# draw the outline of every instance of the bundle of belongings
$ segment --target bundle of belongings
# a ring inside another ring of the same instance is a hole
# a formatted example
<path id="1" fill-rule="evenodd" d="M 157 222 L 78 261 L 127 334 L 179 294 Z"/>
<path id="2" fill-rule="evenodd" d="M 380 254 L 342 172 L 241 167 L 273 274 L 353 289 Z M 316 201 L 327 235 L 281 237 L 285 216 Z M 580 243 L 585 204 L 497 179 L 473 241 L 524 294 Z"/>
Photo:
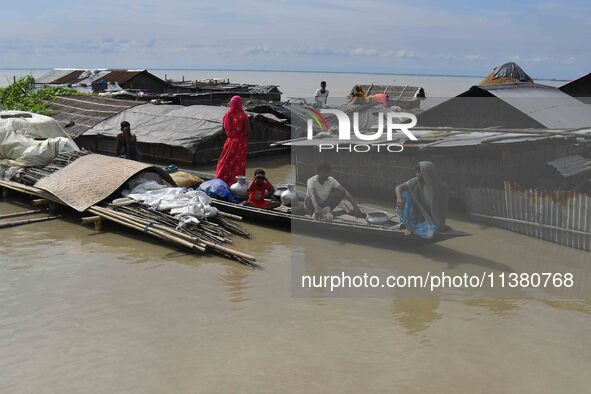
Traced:
<path id="1" fill-rule="evenodd" d="M 80 150 L 76 144 L 60 126 L 55 120 L 49 117 L 29 112 L 19 111 L 0 111 L 0 178 L 7 179 L 21 167 L 45 166 L 61 153 Z"/>
<path id="2" fill-rule="evenodd" d="M 199 223 L 199 220 L 209 218 L 215 216 L 218 212 L 216 208 L 210 205 L 212 200 L 203 191 L 187 189 L 180 187 L 172 187 L 157 174 L 152 172 L 143 172 L 131 179 L 128 183 L 128 188 L 122 191 L 123 199 L 114 200 L 112 204 L 119 205 L 124 205 L 131 200 L 136 201 L 148 206 L 157 211 L 170 211 L 169 213 L 179 219 L 180 223 L 179 227 L 187 223 Z"/>

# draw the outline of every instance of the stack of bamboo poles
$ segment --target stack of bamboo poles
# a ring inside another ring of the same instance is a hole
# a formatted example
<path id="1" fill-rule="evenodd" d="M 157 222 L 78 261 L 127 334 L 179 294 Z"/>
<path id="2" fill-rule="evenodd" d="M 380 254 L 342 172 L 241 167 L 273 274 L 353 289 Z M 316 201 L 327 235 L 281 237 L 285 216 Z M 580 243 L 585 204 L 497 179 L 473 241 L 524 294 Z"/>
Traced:
<path id="1" fill-rule="evenodd" d="M 235 260 L 250 267 L 258 267 L 253 256 L 225 247 L 223 243 L 231 242 L 228 230 L 216 223 L 203 221 L 199 223 L 176 229 L 179 220 L 167 214 L 156 211 L 146 214 L 146 208 L 139 206 L 135 208 L 129 207 L 116 207 L 111 205 L 107 207 L 93 206 L 87 211 L 106 220 L 117 223 L 126 227 L 147 233 L 163 240 L 205 253 L 213 252 Z"/>
<path id="2" fill-rule="evenodd" d="M 139 203 L 123 206 L 117 206 L 110 204 L 102 206 L 97 205 L 90 207 L 87 211 L 98 217 L 97 220 L 103 219 L 153 236 L 168 242 L 205 253 L 212 252 L 237 261 L 250 267 L 258 267 L 253 256 L 228 248 L 223 244 L 232 243 L 231 236 L 236 235 L 249 238 L 250 234 L 242 226 L 226 219 L 242 219 L 235 216 L 221 213 L 214 217 L 202 220 L 198 223 L 187 223 L 181 227 L 179 219 L 165 212 L 157 211 Z M 90 152 L 73 152 L 60 155 L 47 166 L 38 168 L 26 168 L 21 170 L 14 179 L 18 182 L 6 181 L 0 181 L 0 186 L 23 193 L 40 197 L 59 204 L 64 204 L 54 196 L 32 185 L 44 177 L 63 168 L 73 161 Z M 86 218 L 85 223 L 94 221 Z"/>
<path id="3" fill-rule="evenodd" d="M 62 169 L 72 162 L 81 157 L 92 153 L 91 152 L 85 151 L 74 151 L 60 154 L 47 165 L 42 167 L 24 167 L 17 172 L 13 178 L 16 181 L 23 184 L 31 186 L 44 177 Z"/>

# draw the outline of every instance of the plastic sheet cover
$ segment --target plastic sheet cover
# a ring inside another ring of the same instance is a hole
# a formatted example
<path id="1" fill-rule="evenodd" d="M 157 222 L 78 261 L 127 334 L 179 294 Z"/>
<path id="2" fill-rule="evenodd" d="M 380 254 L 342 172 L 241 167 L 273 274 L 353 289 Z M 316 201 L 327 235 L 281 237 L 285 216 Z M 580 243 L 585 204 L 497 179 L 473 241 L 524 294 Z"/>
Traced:
<path id="1" fill-rule="evenodd" d="M 55 120 L 49 117 L 32 113 L 20 111 L 1 111 L 0 116 L 0 166 L 4 167 L 23 166 L 45 166 L 59 154 L 65 152 L 79 150 L 78 146 L 63 130 Z"/>
<path id="2" fill-rule="evenodd" d="M 181 146 L 195 153 L 196 146 L 223 133 L 222 119 L 228 107 L 199 105 L 188 106 L 174 105 L 161 105 L 145 104 L 128 109 L 98 124 L 84 134 L 87 135 L 103 135 L 115 138 L 120 132 L 120 124 L 123 120 L 130 122 L 132 133 L 136 134 L 139 142 L 148 143 L 159 143 L 174 146 Z"/>

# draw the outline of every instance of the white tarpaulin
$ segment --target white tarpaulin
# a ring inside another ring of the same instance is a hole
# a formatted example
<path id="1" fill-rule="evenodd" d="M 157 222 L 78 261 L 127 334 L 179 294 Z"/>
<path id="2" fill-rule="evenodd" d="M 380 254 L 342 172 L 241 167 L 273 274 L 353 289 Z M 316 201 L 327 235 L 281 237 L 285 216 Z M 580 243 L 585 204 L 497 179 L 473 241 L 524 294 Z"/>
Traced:
<path id="1" fill-rule="evenodd" d="M 199 223 L 197 219 L 201 219 L 215 216 L 218 212 L 216 208 L 211 205 L 211 198 L 201 191 L 187 191 L 187 189 L 178 187 L 171 187 L 163 182 L 159 175 L 154 173 L 143 173 L 138 175 L 128 182 L 129 189 L 123 190 L 122 196 L 138 201 L 156 210 L 165 211 L 170 210 L 170 214 L 175 216 L 181 220 L 181 225 L 187 222 Z"/>
<path id="2" fill-rule="evenodd" d="M 55 120 L 49 117 L 28 112 L 18 111 L 0 111 L 0 166 L 4 167 L 23 166 L 45 166 L 59 154 L 65 152 L 79 150 L 76 144 L 59 125 Z"/>

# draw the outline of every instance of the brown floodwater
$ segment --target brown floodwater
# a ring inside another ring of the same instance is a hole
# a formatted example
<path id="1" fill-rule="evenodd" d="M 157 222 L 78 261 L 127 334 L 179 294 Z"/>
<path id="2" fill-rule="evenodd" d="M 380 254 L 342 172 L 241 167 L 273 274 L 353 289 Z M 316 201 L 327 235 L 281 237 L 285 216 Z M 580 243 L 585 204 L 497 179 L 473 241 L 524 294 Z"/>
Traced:
<path id="1" fill-rule="evenodd" d="M 428 297 L 388 295 L 334 297 L 324 288 L 304 296 L 294 293 L 294 256 L 306 257 L 304 271 L 320 274 L 369 270 L 403 273 L 422 271 L 459 273 L 486 270 L 522 272 L 526 271 L 571 270 L 579 276 L 578 286 L 589 288 L 590 254 L 453 217 L 450 221 L 453 227 L 472 233 L 471 237 L 459 238 L 418 249 L 385 248 L 298 235 L 245 222 L 254 239 L 235 238 L 233 247 L 256 256 L 262 270 L 252 270 L 220 257 L 190 254 L 109 224 L 102 233 L 81 225 L 75 217 L 0 230 L 0 392 L 28 393 L 33 392 L 347 392 L 587 392 L 591 381 L 591 298 L 586 296 L 565 299 L 534 292 L 515 298 L 479 297 L 466 293 Z M 265 167 L 272 181 L 279 183 L 292 175 L 288 163 L 265 158 L 249 162 L 249 168 Z M 22 210 L 22 206 L 0 201 L 0 214 Z"/>

